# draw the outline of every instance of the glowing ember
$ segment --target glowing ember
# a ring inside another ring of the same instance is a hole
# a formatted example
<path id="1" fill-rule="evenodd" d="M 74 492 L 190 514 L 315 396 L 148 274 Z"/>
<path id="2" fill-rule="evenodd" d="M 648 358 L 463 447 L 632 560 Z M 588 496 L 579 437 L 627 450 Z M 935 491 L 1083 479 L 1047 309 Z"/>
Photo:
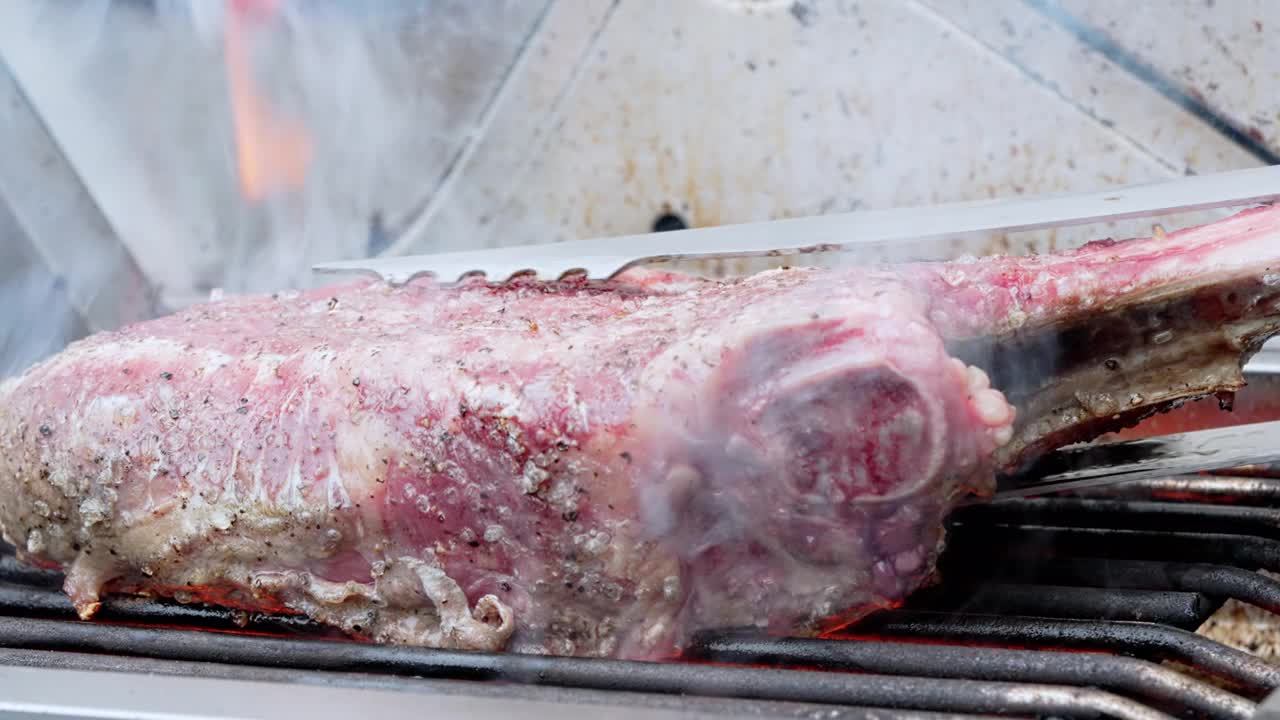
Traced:
<path id="1" fill-rule="evenodd" d="M 280 0 L 229 0 L 224 36 L 224 46 L 236 146 L 239 185 L 244 198 L 257 202 L 277 193 L 299 189 L 304 185 L 312 154 L 311 139 L 304 125 L 293 119 L 282 116 L 259 91 L 252 71 L 249 32 L 255 24 L 260 24 L 273 17 Z"/>

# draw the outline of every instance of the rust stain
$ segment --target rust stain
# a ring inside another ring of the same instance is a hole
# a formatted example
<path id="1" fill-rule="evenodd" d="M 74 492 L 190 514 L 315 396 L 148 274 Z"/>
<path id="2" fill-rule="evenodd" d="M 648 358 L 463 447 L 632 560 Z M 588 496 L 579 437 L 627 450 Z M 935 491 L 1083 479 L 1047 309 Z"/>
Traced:
<path id="1" fill-rule="evenodd" d="M 722 223 L 722 208 L 719 202 L 723 185 L 723 178 L 718 168 L 710 167 L 704 177 L 699 177 L 696 162 L 691 162 L 686 177 L 684 192 L 690 207 L 692 223 L 694 227 L 711 227 Z"/>

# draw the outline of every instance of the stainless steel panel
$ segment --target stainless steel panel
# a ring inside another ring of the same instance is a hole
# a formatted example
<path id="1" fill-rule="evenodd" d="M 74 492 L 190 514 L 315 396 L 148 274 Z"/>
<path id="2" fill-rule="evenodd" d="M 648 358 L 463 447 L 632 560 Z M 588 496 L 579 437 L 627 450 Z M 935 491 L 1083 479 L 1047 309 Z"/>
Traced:
<path id="1" fill-rule="evenodd" d="M 51 717 L 140 717 L 139 710 L 170 711 L 208 718 L 212 713 L 246 709 L 247 717 L 321 719 L 327 717 L 443 717 L 444 711 L 453 711 L 453 717 L 489 717 L 494 711 L 512 712 L 514 717 L 540 718 L 615 717 L 662 720 L 669 718 L 807 718 L 826 720 L 974 720 L 980 716 L 901 710 L 890 710 L 765 701 L 629 693 L 511 683 L 489 683 L 313 671 L 41 651 L 0 649 L 0 718 L 27 718 L 18 713 L 53 709 L 52 704 L 77 705 Z M 4 708 L 9 681 L 25 681 L 28 687 L 16 699 L 31 704 L 23 710 Z M 292 705 L 256 704 L 262 690 L 268 699 L 286 697 Z M 169 693 L 179 687 L 195 687 L 194 694 Z M 220 690 L 213 703 L 202 702 L 214 688 Z M 169 683 L 191 679 L 210 680 L 208 684 Z M 238 693 L 227 705 L 220 697 Z M 390 715 L 377 715 L 379 709 L 388 710 Z M 116 715 L 106 714 L 109 710 L 124 711 Z M 121 689 L 131 689 L 136 698 Z M 366 704 L 363 698 L 378 698 Z M 68 710 L 82 715 L 65 715 Z"/>
<path id="2" fill-rule="evenodd" d="M 252 67 L 265 100 L 309 135 L 313 160 L 304 187 L 257 201 L 246 200 L 239 191 L 223 34 L 225 1 L 156 0 L 148 3 L 95 0 L 62 3 L 14 0 L 0 4 L 0 51 L 135 257 L 172 306 L 203 301 L 215 287 L 231 292 L 267 291 L 309 283 L 311 262 L 374 251 L 387 241 L 369 230 L 376 216 L 391 234 L 417 216 L 448 183 L 452 170 L 485 135 L 486 124 L 507 75 L 524 51 L 549 0 L 414 0 L 402 2 L 285 2 L 276 23 L 254 30 Z"/>
<path id="3" fill-rule="evenodd" d="M 152 289 L 31 105 L 6 64 L 0 59 L 0 138 L 4 138 L 6 153 L 0 165 L 0 376 L 16 371 L 86 332 L 118 327 L 125 323 L 153 316 L 157 310 Z"/>
<path id="4" fill-rule="evenodd" d="M 130 717 L 139 720 L 201 720 L 307 718 L 311 720 L 349 720 L 353 717 L 386 718 L 504 720 L 517 716 L 529 720 L 594 720 L 603 712 L 600 707 L 479 695 L 434 695 L 369 688 L 271 683 L 217 678 L 161 676 L 138 673 L 43 669 L 0 666 L 0 718 L 64 718 L 68 720 L 113 720 Z M 699 712 L 613 706 L 608 709 L 608 716 L 620 720 L 668 720 L 713 717 Z"/>

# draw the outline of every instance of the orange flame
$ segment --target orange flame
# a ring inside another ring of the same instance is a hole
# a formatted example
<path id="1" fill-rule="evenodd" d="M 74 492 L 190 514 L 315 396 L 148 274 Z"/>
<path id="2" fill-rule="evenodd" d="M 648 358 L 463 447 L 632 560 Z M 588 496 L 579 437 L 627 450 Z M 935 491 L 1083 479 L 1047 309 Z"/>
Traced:
<path id="1" fill-rule="evenodd" d="M 253 24 L 264 22 L 274 14 L 280 0 L 229 0 L 224 36 L 224 47 L 234 131 L 239 184 L 243 196 L 252 201 L 259 202 L 276 193 L 300 189 L 304 185 L 312 155 L 311 138 L 305 127 L 298 121 L 282 116 L 259 91 L 252 71 L 248 32 Z"/>

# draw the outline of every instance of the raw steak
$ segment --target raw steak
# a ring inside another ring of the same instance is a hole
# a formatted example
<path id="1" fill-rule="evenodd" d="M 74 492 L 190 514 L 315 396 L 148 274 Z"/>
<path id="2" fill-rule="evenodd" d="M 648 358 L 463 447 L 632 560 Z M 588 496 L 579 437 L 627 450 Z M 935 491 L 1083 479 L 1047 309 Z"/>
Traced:
<path id="1" fill-rule="evenodd" d="M 68 569 L 65 589 L 85 618 L 106 592 L 142 592 L 267 611 L 296 611 L 373 640 L 458 648 L 646 658 L 672 654 L 694 629 L 716 625 L 767 625 L 801 633 L 831 615 L 860 613 L 897 602 L 927 578 L 942 539 L 943 516 L 960 497 L 990 493 L 995 475 L 1057 446 L 1096 435 L 1186 399 L 1240 388 L 1240 362 L 1280 327 L 1280 209 L 1263 208 L 1167 237 L 1091 245 L 1074 253 L 1030 258 L 993 258 L 872 270 L 788 270 L 717 283 L 648 272 L 605 284 L 572 281 L 444 288 L 421 282 L 401 289 L 365 282 L 314 292 L 231 299 L 88 339 L 0 386 L 0 527 L 26 559 Z"/>

